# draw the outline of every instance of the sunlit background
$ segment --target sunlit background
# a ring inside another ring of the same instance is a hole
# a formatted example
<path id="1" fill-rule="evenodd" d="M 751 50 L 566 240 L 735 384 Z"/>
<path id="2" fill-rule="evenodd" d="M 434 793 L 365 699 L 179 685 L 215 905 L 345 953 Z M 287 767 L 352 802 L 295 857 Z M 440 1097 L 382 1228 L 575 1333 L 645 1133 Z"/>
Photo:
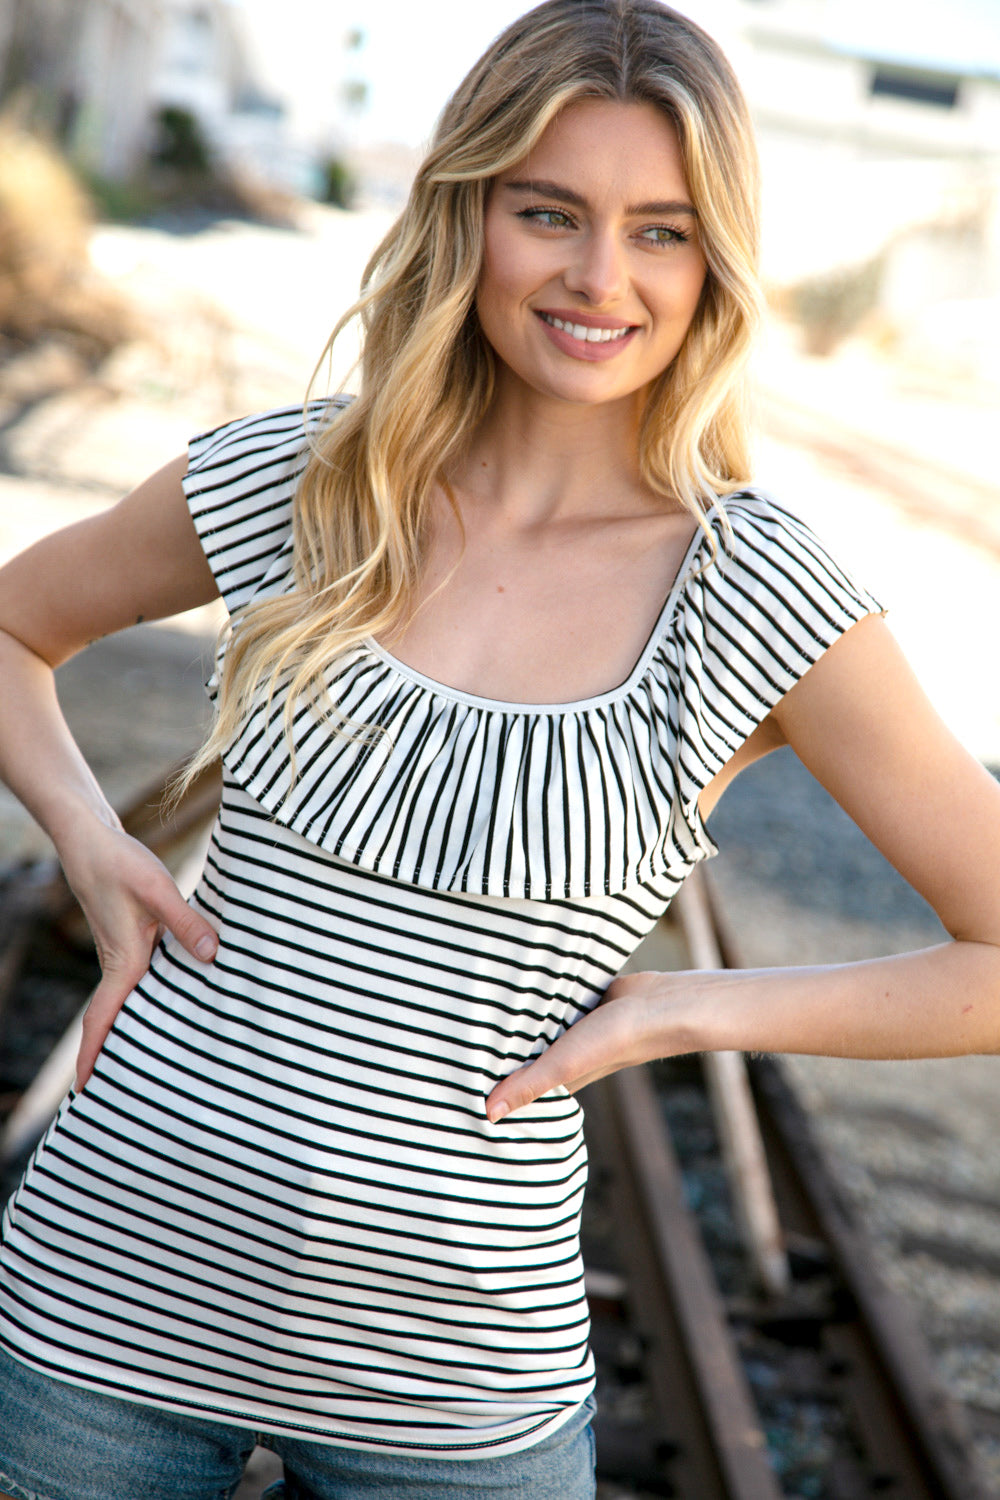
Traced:
<path id="1" fill-rule="evenodd" d="M 523 9 L 519 0 L 121 0 L 0 0 L 0 498 L 4 499 L 0 551 L 9 552 L 51 525 L 111 499 L 180 447 L 192 430 L 256 408 L 300 400 L 330 328 L 354 296 L 365 260 L 403 200 L 411 174 L 447 95 L 491 38 Z M 1000 765 L 1000 697 L 992 645 L 1000 635 L 1000 509 L 994 452 L 1000 396 L 1000 0 L 704 0 L 683 0 L 683 8 L 721 40 L 743 81 L 758 126 L 765 178 L 764 271 L 771 317 L 757 366 L 761 416 L 759 479 L 791 499 L 892 603 L 892 620 L 936 701 L 979 756 Z M 960 660 L 931 600 L 957 590 L 961 597 Z M 334 352 L 330 379 L 348 380 L 350 337 Z"/>
<path id="2" fill-rule="evenodd" d="M 765 164 L 766 204 L 765 272 L 779 300 L 784 293 L 818 352 L 880 315 L 882 336 L 917 359 L 945 360 L 951 372 L 1000 378 L 1000 6 L 996 0 L 955 0 L 946 8 L 921 0 L 685 0 L 683 8 L 721 39 L 742 77 L 757 119 Z M 215 165 L 262 185 L 363 207 L 396 206 L 444 99 L 487 42 L 523 8 L 518 0 L 477 0 L 477 4 L 368 0 L 0 0 L 0 73 L 4 97 L 49 129 L 74 161 L 105 186 L 105 197 L 142 177 L 151 155 L 207 148 Z"/>
<path id="3" fill-rule="evenodd" d="M 396 212 L 439 109 L 467 66 L 522 6 L 517 0 L 0 0 L 0 562 L 45 532 L 108 506 L 202 430 L 251 411 L 300 402 L 329 330 L 353 297 L 366 259 Z M 995 452 L 1000 413 L 1000 0 L 684 0 L 684 8 L 722 41 L 743 81 L 757 121 L 764 166 L 767 327 L 756 369 L 759 412 L 756 479 L 805 517 L 889 608 L 889 622 L 940 712 L 977 757 L 1000 774 L 1000 493 Z M 843 1179 L 864 1213 L 880 1215 L 882 1273 L 914 1303 L 925 1329 L 953 1306 L 967 1331 L 938 1364 L 952 1392 L 989 1418 L 979 1447 L 1000 1495 L 1000 1392 L 996 1280 L 906 1251 L 900 1202 L 886 1188 L 894 1122 L 934 1108 L 948 1123 L 900 1140 L 907 1173 L 920 1150 L 955 1184 L 978 1184 L 979 1203 L 1000 1203 L 995 1058 L 931 1064 L 830 1064 L 802 1058 L 790 1069 L 824 1126 L 824 1142 L 852 1162 Z M 725 855 L 715 863 L 721 903 L 749 963 L 821 962 L 900 950 L 931 940 L 920 904 L 784 751 L 739 778 L 712 821 Z M 207 714 L 199 655 L 210 656 L 219 615 L 196 611 L 102 640 L 59 669 L 59 697 L 90 764 L 116 807 L 143 804 L 202 736 Z M 0 877 L 49 848 L 29 816 L 0 786 Z M 32 1074 L 0 1059 L 0 1114 Z M 11 1025 L 0 1037 L 16 1059 L 46 1052 Z M 30 1013 L 59 1038 L 59 1007 L 31 993 Z M 352 359 L 348 337 L 320 378 L 341 384 Z M 978 1232 L 995 1266 L 995 1213 Z M 974 1310 L 987 1334 L 970 1344 Z"/>

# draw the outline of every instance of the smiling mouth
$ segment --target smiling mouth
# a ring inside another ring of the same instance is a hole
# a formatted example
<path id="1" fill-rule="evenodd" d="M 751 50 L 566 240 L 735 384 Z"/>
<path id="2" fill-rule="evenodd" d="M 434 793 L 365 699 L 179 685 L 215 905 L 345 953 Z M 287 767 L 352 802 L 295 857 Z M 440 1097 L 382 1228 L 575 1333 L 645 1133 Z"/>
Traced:
<path id="1" fill-rule="evenodd" d="M 618 328 L 601 328 L 567 321 L 545 312 L 539 312 L 538 316 L 547 324 L 566 333 L 580 342 L 595 343 L 605 343 L 615 341 L 623 338 L 633 331 L 633 325 L 625 325 Z"/>

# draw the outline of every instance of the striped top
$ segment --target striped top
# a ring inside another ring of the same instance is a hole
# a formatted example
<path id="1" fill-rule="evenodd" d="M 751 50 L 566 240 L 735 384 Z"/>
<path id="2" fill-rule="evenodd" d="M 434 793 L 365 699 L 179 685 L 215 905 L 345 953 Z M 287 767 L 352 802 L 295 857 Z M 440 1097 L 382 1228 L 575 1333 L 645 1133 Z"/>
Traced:
<path id="1" fill-rule="evenodd" d="M 460 1458 L 525 1448 L 554 1431 L 589 1393 L 593 1380 L 577 1233 L 586 1166 L 579 1105 L 561 1088 L 492 1127 L 483 1100 L 497 1080 L 538 1053 L 593 1005 L 696 863 L 716 850 L 698 814 L 697 795 L 786 691 L 851 624 L 880 606 L 846 576 L 802 523 L 761 493 L 727 499 L 734 543 L 715 563 L 704 535 L 696 537 L 636 668 L 619 688 L 580 703 L 537 705 L 492 702 L 424 678 L 369 641 L 330 667 L 329 688 L 347 718 L 388 731 L 361 739 L 334 734 L 306 710 L 294 719 L 299 778 L 291 785 L 278 692 L 269 711 L 259 702 L 226 756 L 222 807 L 195 903 L 221 931 L 217 961 L 201 966 L 167 937 L 120 1015 L 86 1090 L 67 1099 L 6 1210 L 0 1277 L 0 1341 L 16 1356 L 65 1380 L 173 1409 L 214 1414 L 260 1430 L 290 1429 L 331 1443 Z M 288 409 L 238 421 L 193 442 L 186 489 L 202 544 L 229 610 L 290 588 L 292 500 L 306 458 L 301 411 Z"/>

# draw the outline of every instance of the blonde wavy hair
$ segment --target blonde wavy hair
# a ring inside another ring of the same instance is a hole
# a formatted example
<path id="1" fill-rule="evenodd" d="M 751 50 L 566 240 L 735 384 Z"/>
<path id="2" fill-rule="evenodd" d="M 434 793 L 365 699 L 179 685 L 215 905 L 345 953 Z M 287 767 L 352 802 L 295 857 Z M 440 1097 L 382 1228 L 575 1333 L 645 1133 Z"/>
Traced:
<path id="1" fill-rule="evenodd" d="M 359 395 L 316 433 L 294 505 L 294 590 L 239 610 L 229 642 L 215 726 L 187 775 L 192 776 L 233 740 L 257 696 L 287 684 L 285 731 L 302 701 L 337 720 L 324 684 L 331 661 L 370 635 L 396 635 L 411 613 L 430 498 L 462 453 L 490 405 L 496 358 L 479 327 L 475 297 L 483 253 L 484 208 L 491 180 L 523 159 L 561 109 L 582 98 L 654 104 L 677 130 L 708 270 L 701 300 L 683 347 L 649 391 L 639 436 L 641 475 L 653 490 L 687 507 L 705 529 L 717 498 L 745 485 L 749 472 L 744 367 L 758 319 L 758 168 L 752 126 L 736 77 L 715 42 L 690 20 L 654 0 L 547 0 L 510 25 L 483 55 L 447 104 L 402 214 L 373 254 L 364 273 L 360 298 L 335 327 L 326 351 L 356 316 L 364 334 Z"/>

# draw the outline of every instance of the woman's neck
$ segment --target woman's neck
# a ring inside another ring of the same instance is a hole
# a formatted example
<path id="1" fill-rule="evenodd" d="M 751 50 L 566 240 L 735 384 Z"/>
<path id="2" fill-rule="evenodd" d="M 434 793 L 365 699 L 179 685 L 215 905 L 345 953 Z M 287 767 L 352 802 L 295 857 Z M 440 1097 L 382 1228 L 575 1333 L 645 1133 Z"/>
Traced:
<path id="1" fill-rule="evenodd" d="M 641 408 L 639 400 L 594 406 L 579 406 L 547 399 L 519 385 L 512 390 L 501 386 L 493 405 L 475 433 L 466 454 L 449 477 L 454 487 L 472 498 L 487 502 L 527 521 L 539 521 L 633 506 L 645 492 L 639 476 L 638 443 Z M 659 510 L 664 502 L 650 498 Z"/>

